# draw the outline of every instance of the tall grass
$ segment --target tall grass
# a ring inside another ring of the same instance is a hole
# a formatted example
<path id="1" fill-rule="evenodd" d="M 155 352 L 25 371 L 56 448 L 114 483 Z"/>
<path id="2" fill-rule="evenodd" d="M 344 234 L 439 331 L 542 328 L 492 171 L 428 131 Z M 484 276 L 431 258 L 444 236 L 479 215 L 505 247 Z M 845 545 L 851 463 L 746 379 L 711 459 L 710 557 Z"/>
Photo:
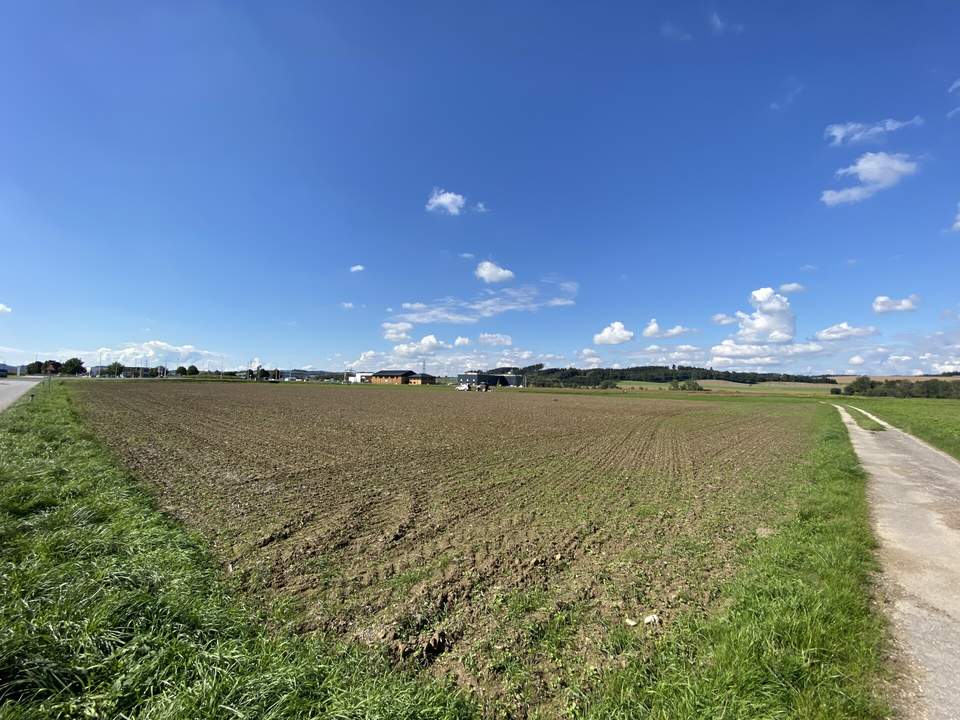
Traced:
<path id="1" fill-rule="evenodd" d="M 875 569 L 864 478 L 838 414 L 831 406 L 821 406 L 817 448 L 803 472 L 807 479 L 800 492 L 798 513 L 771 537 L 759 540 L 744 570 L 726 589 L 727 607 L 709 618 L 688 618 L 661 638 L 650 653 L 601 679 L 597 694 L 573 699 L 575 716 L 590 718 L 877 718 L 888 714 L 877 690 L 884 673 L 886 626 L 870 605 L 870 573 Z"/>
<path id="2" fill-rule="evenodd" d="M 56 385 L 0 417 L 0 716 L 5 718 L 84 717 L 113 718 L 452 718 L 472 716 L 474 707 L 452 688 L 396 670 L 386 661 L 354 648 L 290 632 L 281 613 L 266 615 L 247 604 L 227 587 L 199 541 L 165 519 L 79 424 L 65 389 Z"/>

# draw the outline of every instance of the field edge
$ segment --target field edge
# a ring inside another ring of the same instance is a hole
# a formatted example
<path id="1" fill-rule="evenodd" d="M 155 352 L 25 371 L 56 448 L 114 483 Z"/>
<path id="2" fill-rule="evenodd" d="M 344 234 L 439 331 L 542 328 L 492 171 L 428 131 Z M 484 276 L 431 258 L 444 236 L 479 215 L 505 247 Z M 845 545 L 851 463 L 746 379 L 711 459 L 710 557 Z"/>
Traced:
<path id="1" fill-rule="evenodd" d="M 4 581 L 0 586 L 0 715 L 194 718 L 233 715 L 258 718 L 341 717 L 474 718 L 476 706 L 454 687 L 400 670 L 384 659 L 351 646 L 293 633 L 281 607 L 271 614 L 253 607 L 229 587 L 202 541 L 162 514 L 135 478 L 119 468 L 108 450 L 83 427 L 66 386 L 60 382 L 0 415 L 0 551 Z"/>

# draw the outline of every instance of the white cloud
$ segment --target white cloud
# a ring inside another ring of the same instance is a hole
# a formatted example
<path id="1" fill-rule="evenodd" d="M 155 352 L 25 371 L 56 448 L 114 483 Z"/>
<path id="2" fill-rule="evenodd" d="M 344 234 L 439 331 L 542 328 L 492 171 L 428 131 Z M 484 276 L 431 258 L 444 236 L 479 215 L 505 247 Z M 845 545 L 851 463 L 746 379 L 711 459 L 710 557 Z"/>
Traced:
<path id="1" fill-rule="evenodd" d="M 480 201 L 473 206 L 473 211 L 481 214 L 489 212 L 489 209 L 484 202 Z"/>
<path id="2" fill-rule="evenodd" d="M 816 265 L 810 264 L 806 264 L 802 266 L 801 266 L 800 270 L 806 272 L 812 272 L 817 270 L 818 269 Z"/>
<path id="3" fill-rule="evenodd" d="M 474 273 L 476 277 L 487 283 L 497 283 L 513 279 L 515 274 L 511 271 L 501 267 L 491 261 L 482 261 L 477 266 Z"/>
<path id="4" fill-rule="evenodd" d="M 874 300 L 872 304 L 874 312 L 879 313 L 899 312 L 916 310 L 919 300 L 919 296 L 914 293 L 909 296 L 901 299 L 896 299 L 885 296 L 877 296 Z"/>
<path id="5" fill-rule="evenodd" d="M 0 314 L 5 314 L 10 313 L 12 312 L 12 308 L 6 304 L 0 303 Z"/>
<path id="6" fill-rule="evenodd" d="M 470 343 L 470 338 L 462 336 L 457 336 L 454 342 L 455 347 L 468 346 Z"/>
<path id="7" fill-rule="evenodd" d="M 788 294 L 792 293 L 801 292 L 805 290 L 805 286 L 800 283 L 796 282 L 788 282 L 780 285 L 779 290 L 782 293 Z"/>
<path id="8" fill-rule="evenodd" d="M 954 231 L 960 232 L 960 203 L 958 203 L 958 210 L 957 214 L 955 218 L 951 229 Z"/>
<path id="9" fill-rule="evenodd" d="M 946 117 L 949 119 L 953 118 L 953 117 L 959 113 L 960 113 L 960 106 L 954 108 L 947 113 Z"/>
<path id="10" fill-rule="evenodd" d="M 861 366 L 865 363 L 865 359 L 859 355 L 855 355 L 850 357 L 848 361 L 851 366 Z"/>
<path id="11" fill-rule="evenodd" d="M 461 252 L 463 253 L 459 253 L 458 257 L 465 259 L 471 260 L 475 257 L 474 253 L 466 252 Z"/>
<path id="12" fill-rule="evenodd" d="M 480 333 L 478 339 L 478 340 L 481 345 L 494 346 L 508 346 L 512 345 L 512 340 L 511 336 L 498 333 Z"/>
<path id="13" fill-rule="evenodd" d="M 711 318 L 712 322 L 718 325 L 728 325 L 736 323 L 738 321 L 735 317 L 725 313 L 715 313 Z"/>
<path id="14" fill-rule="evenodd" d="M 693 332 L 693 328 L 688 328 L 681 325 L 676 325 L 668 329 L 662 329 L 655 318 L 652 318 L 643 331 L 643 336 L 648 337 L 675 337 L 686 333 Z"/>
<path id="15" fill-rule="evenodd" d="M 580 361 L 579 365 L 589 369 L 590 368 L 599 368 L 603 361 L 596 351 L 590 348 L 585 348 L 575 353 Z"/>
<path id="16" fill-rule="evenodd" d="M 345 301 L 340 303 L 342 308 L 347 310 L 351 310 L 355 307 L 353 302 Z"/>
<path id="17" fill-rule="evenodd" d="M 384 339 L 391 342 L 399 342 L 410 339 L 408 333 L 414 326 L 412 323 L 400 321 L 402 322 L 383 322 L 381 326 L 384 332 Z"/>
<path id="18" fill-rule="evenodd" d="M 425 207 L 429 211 L 444 213 L 455 216 L 460 214 L 466 203 L 466 198 L 462 195 L 436 187 L 434 187 Z"/>
<path id="19" fill-rule="evenodd" d="M 439 340 L 434 334 L 423 336 L 420 341 L 403 344 L 394 346 L 394 351 L 398 356 L 407 357 L 433 354 L 441 348 L 449 348 L 450 345 Z"/>
<path id="20" fill-rule="evenodd" d="M 824 347 L 818 343 L 783 343 L 765 344 L 741 343 L 732 338 L 728 338 L 711 348 L 712 358 L 710 362 L 711 366 L 744 368 L 780 365 L 787 360 L 796 356 L 813 355 L 818 354 L 824 351 Z"/>
<path id="21" fill-rule="evenodd" d="M 912 356 L 906 355 L 890 355 L 887 360 L 892 363 L 899 363 L 908 362 L 912 360 Z"/>
<path id="22" fill-rule="evenodd" d="M 882 141 L 887 134 L 906 127 L 923 125 L 923 120 L 919 115 L 909 120 L 903 121 L 888 119 L 871 124 L 852 122 L 828 125 L 824 132 L 824 137 L 831 140 L 831 146 L 837 146 Z"/>
<path id="23" fill-rule="evenodd" d="M 755 310 L 750 314 L 738 310 L 736 316 L 740 325 L 737 337 L 742 340 L 753 343 L 762 342 L 784 343 L 792 340 L 795 333 L 795 318 L 787 297 L 777 293 L 771 288 L 765 287 L 751 292 L 750 301 Z"/>
<path id="24" fill-rule="evenodd" d="M 730 23 L 721 19 L 717 12 L 712 12 L 708 19 L 712 30 L 714 34 L 721 35 L 729 30 L 737 34 L 743 33 L 744 25 L 740 23 Z"/>
<path id="25" fill-rule="evenodd" d="M 593 336 L 593 340 L 594 344 L 607 344 L 612 345 L 621 344 L 629 341 L 634 337 L 634 332 L 626 329 L 623 322 L 615 321 Z"/>
<path id="26" fill-rule="evenodd" d="M 361 272 L 365 270 L 365 266 L 361 264 L 357 264 L 350 267 L 350 272 L 353 273 Z"/>
<path id="27" fill-rule="evenodd" d="M 865 337 L 873 335 L 877 333 L 877 328 L 872 326 L 860 327 L 853 326 L 845 321 L 826 328 L 815 333 L 815 339 L 824 341 L 840 340 L 857 337 Z"/>
<path id="28" fill-rule="evenodd" d="M 828 206 L 834 206 L 845 203 L 856 203 L 869 198 L 881 190 L 895 186 L 904 177 L 916 174 L 919 164 L 907 154 L 899 153 L 889 154 L 884 152 L 868 153 L 864 154 L 852 165 L 836 172 L 837 177 L 855 176 L 861 184 L 839 190 L 824 190 L 821 195 L 821 201 Z"/>
<path id="29" fill-rule="evenodd" d="M 688 41 L 692 39 L 692 35 L 669 22 L 664 22 L 660 27 L 659 32 L 662 37 L 669 40 Z"/>
<path id="30" fill-rule="evenodd" d="M 403 303 L 401 307 L 402 311 L 394 316 L 392 320 L 411 322 L 415 324 L 442 323 L 464 324 L 477 322 L 480 318 L 489 318 L 509 311 L 528 312 L 536 312 L 542 308 L 574 305 L 573 297 L 563 296 L 544 299 L 539 287 L 528 285 L 518 287 L 484 288 L 471 300 L 452 297 L 440 298 L 429 303 L 419 302 Z M 560 282 L 559 285 L 561 292 L 575 290 L 576 283 Z M 553 292 L 552 284 L 545 288 Z"/>
<path id="31" fill-rule="evenodd" d="M 959 78 L 953 82 L 947 90 L 948 94 L 960 90 L 960 78 Z"/>

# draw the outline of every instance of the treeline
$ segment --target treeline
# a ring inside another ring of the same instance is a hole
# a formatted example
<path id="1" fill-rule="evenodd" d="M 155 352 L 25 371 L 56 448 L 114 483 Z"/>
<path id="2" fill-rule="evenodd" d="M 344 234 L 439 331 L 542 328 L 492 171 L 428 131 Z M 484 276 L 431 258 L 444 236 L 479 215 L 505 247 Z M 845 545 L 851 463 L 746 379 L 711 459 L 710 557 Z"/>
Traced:
<path id="1" fill-rule="evenodd" d="M 960 381 L 956 381 L 933 379 L 918 381 L 892 379 L 880 381 L 873 380 L 867 376 L 860 376 L 845 387 L 843 392 L 848 395 L 874 396 L 883 397 L 960 399 Z M 944 374 L 949 377 L 955 373 Z"/>
<path id="2" fill-rule="evenodd" d="M 772 381 L 837 384 L 831 377 L 786 374 L 727 371 L 679 365 L 665 366 L 641 366 L 619 369 L 603 368 L 589 369 L 567 368 L 546 368 L 542 363 L 524 367 L 501 367 L 487 371 L 496 374 L 510 372 L 525 375 L 527 386 L 550 387 L 609 387 L 619 381 L 638 381 L 666 383 L 715 379 L 746 384 L 753 384 Z"/>

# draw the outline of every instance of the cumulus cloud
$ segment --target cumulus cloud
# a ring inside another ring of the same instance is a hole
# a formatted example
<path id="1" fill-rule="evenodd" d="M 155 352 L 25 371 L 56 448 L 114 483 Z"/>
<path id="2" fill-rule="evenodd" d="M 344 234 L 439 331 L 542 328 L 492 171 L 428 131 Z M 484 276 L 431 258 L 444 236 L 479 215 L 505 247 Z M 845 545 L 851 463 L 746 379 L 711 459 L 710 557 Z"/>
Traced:
<path id="1" fill-rule="evenodd" d="M 899 153 L 889 154 L 884 152 L 868 153 L 863 154 L 853 165 L 837 171 L 837 177 L 854 176 L 861 184 L 839 190 L 826 190 L 821 193 L 821 201 L 828 206 L 835 206 L 840 204 L 860 202 L 871 197 L 879 191 L 895 186 L 904 177 L 916 174 L 920 165 L 907 154 Z"/>
<path id="2" fill-rule="evenodd" d="M 725 313 L 715 313 L 711 318 L 712 322 L 718 325 L 728 325 L 736 323 L 738 321 L 735 317 Z"/>
<path id="3" fill-rule="evenodd" d="M 652 318 L 644 329 L 642 334 L 646 337 L 656 337 L 661 338 L 674 337 L 694 331 L 693 329 L 680 325 L 676 325 L 667 329 L 662 329 L 655 318 Z"/>
<path id="4" fill-rule="evenodd" d="M 455 347 L 468 346 L 470 343 L 470 338 L 462 336 L 457 336 L 454 342 Z"/>
<path id="5" fill-rule="evenodd" d="M 361 272 L 365 270 L 365 266 L 361 264 L 354 264 L 356 265 L 352 265 L 349 269 L 350 272 L 353 273 Z"/>
<path id="6" fill-rule="evenodd" d="M 466 199 L 463 195 L 436 187 L 434 187 L 425 207 L 426 210 L 434 212 L 444 213 L 455 216 L 461 213 L 466 203 Z"/>
<path id="7" fill-rule="evenodd" d="M 0 314 L 5 314 L 10 313 L 12 312 L 12 308 L 6 304 L 0 303 Z"/>
<path id="8" fill-rule="evenodd" d="M 852 366 L 861 366 L 865 363 L 865 359 L 860 355 L 855 355 L 849 358 L 848 363 Z"/>
<path id="9" fill-rule="evenodd" d="M 481 214 L 490 212 L 484 201 L 479 201 L 472 207 L 473 211 Z"/>
<path id="10" fill-rule="evenodd" d="M 873 310 L 877 313 L 884 313 L 910 311 L 916 310 L 919 300 L 919 296 L 914 293 L 909 296 L 901 299 L 896 299 L 886 296 L 877 296 L 872 303 Z"/>
<path id="11" fill-rule="evenodd" d="M 872 326 L 858 327 L 851 325 L 845 321 L 825 328 L 815 333 L 815 339 L 823 341 L 841 340 L 850 338 L 871 336 L 877 334 L 877 328 Z"/>
<path id="12" fill-rule="evenodd" d="M 585 348 L 575 353 L 579 361 L 578 365 L 589 369 L 600 367 L 602 360 L 596 351 L 590 348 Z"/>
<path id="13" fill-rule="evenodd" d="M 824 351 L 824 347 L 817 343 L 741 343 L 732 338 L 728 338 L 711 348 L 711 365 L 721 367 L 753 367 L 779 365 L 792 358 L 799 356 L 819 354 Z"/>
<path id="14" fill-rule="evenodd" d="M 873 123 L 850 122 L 839 124 L 832 124 L 827 126 L 824 132 L 824 137 L 831 140 L 831 146 L 836 146 L 874 142 L 881 142 L 887 134 L 903 128 L 923 125 L 923 120 L 919 115 L 909 120 L 903 121 L 888 119 Z"/>
<path id="15" fill-rule="evenodd" d="M 754 343 L 763 342 L 784 343 L 792 340 L 795 333 L 795 317 L 787 297 L 775 292 L 770 286 L 752 291 L 749 302 L 755 308 L 752 313 L 737 311 L 736 316 L 740 326 L 737 336 L 741 340 Z"/>
<path id="16" fill-rule="evenodd" d="M 779 291 L 786 294 L 801 292 L 805 290 L 805 286 L 800 283 L 796 282 L 789 282 L 789 283 L 780 284 Z"/>
<path id="17" fill-rule="evenodd" d="M 381 326 L 384 332 L 384 339 L 391 342 L 401 342 L 409 339 L 408 333 L 414 326 L 412 323 L 400 321 L 401 322 L 383 322 Z"/>
<path id="18" fill-rule="evenodd" d="M 353 302 L 347 301 L 343 301 L 345 302 L 341 302 L 341 307 L 346 310 L 351 310 L 355 307 Z"/>
<path id="19" fill-rule="evenodd" d="M 421 341 L 402 344 L 394 346 L 394 351 L 398 356 L 407 357 L 426 355 L 430 355 L 443 348 L 449 348 L 450 345 L 440 340 L 432 333 L 421 338 Z"/>
<path id="20" fill-rule="evenodd" d="M 514 273 L 507 269 L 501 267 L 491 261 L 482 261 L 477 266 L 474 273 L 476 277 L 487 283 L 497 283 L 506 281 L 514 278 Z"/>
<path id="21" fill-rule="evenodd" d="M 615 321 L 593 336 L 593 340 L 594 344 L 607 344 L 612 345 L 621 344 L 629 341 L 634 337 L 634 332 L 626 329 L 623 322 Z"/>
<path id="22" fill-rule="evenodd" d="M 508 346 L 512 345 L 512 337 L 508 335 L 497 333 L 479 333 L 478 341 L 481 345 L 494 346 Z"/>

